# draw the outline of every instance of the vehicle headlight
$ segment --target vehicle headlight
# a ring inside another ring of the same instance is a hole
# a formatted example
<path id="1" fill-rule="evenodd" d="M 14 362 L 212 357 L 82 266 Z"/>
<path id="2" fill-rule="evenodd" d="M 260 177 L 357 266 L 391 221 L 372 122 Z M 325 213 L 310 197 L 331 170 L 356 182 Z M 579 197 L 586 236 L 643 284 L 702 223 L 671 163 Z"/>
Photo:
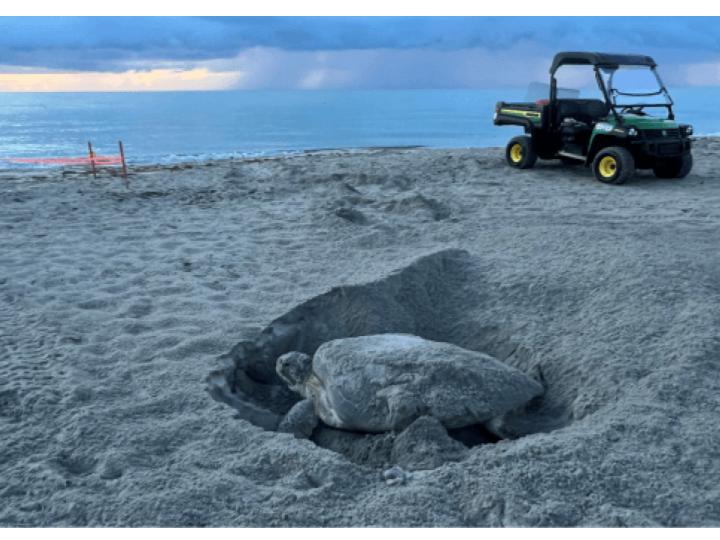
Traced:
<path id="1" fill-rule="evenodd" d="M 691 136 L 693 133 L 693 126 L 689 125 L 685 126 L 685 133 L 687 136 Z"/>
<path id="2" fill-rule="evenodd" d="M 631 137 L 634 137 L 638 135 L 638 132 L 636 128 L 632 127 L 630 127 L 627 131 L 627 135 Z"/>

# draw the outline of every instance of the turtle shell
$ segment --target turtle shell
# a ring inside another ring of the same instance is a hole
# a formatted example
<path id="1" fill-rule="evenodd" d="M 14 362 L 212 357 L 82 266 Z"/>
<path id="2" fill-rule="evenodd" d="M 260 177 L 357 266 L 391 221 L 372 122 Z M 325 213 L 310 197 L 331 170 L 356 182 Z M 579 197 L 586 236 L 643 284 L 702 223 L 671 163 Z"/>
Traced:
<path id="1" fill-rule="evenodd" d="M 451 344 L 431 341 L 409 334 L 382 334 L 333 340 L 320 346 L 313 357 L 313 372 L 306 384 L 306 395 L 314 401 L 317 414 L 326 425 L 342 429 L 370 432 L 380 432 L 404 428 L 421 416 L 432 416 L 448 428 L 457 428 L 484 422 L 523 405 L 543 392 L 543 387 L 532 378 L 492 357 Z"/>

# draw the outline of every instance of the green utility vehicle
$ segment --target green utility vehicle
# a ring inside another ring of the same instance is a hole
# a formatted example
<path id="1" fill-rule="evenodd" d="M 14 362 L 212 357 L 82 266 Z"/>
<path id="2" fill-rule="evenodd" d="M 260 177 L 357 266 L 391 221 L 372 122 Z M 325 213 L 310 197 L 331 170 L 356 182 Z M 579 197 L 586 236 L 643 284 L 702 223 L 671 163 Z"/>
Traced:
<path id="1" fill-rule="evenodd" d="M 522 126 L 526 134 L 511 139 L 506 148 L 506 160 L 510 166 L 523 169 L 532 167 L 538 159 L 559 159 L 568 164 L 584 164 L 591 167 L 597 180 L 610 184 L 622 184 L 632 177 L 636 169 L 652 169 L 658 178 L 684 178 L 692 168 L 691 140 L 692 126 L 675 122 L 672 100 L 656 69 L 656 61 L 647 56 L 576 52 L 562 52 L 555 56 L 550 71 L 549 99 L 540 99 L 534 102 L 514 103 L 498 102 L 496 107 L 493 124 Z M 556 74 L 562 66 L 584 67 L 597 86 L 598 99 L 579 98 L 579 92 L 559 88 Z M 649 114 L 664 109 L 663 117 Z"/>

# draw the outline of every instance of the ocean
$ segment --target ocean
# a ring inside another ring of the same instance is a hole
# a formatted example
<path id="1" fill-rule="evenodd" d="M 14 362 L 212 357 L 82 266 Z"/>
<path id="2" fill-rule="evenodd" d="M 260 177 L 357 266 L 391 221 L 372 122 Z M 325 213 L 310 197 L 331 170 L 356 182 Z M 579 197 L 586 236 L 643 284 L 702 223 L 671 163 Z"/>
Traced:
<path id="1" fill-rule="evenodd" d="M 520 128 L 497 127 L 492 124 L 493 105 L 500 100 L 524 100 L 526 91 L 514 89 L 453 90 L 273 91 L 175 92 L 149 93 L 0 93 L 0 167 L 19 167 L 5 159 L 13 157 L 79 157 L 87 152 L 87 141 L 91 141 L 99 155 L 117 154 L 117 140 L 124 141 L 128 163 L 166 163 L 214 158 L 285 154 L 306 150 L 387 146 L 480 147 L 503 145 Z M 693 124 L 697 135 L 720 134 L 720 88 L 683 88 L 672 91 L 676 104 L 676 116 L 680 121 Z"/>

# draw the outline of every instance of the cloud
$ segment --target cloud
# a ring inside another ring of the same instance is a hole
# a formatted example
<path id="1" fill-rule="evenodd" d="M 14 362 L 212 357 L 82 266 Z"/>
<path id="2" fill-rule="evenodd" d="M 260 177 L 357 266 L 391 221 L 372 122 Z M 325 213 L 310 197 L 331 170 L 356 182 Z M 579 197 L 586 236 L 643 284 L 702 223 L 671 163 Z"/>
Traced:
<path id="1" fill-rule="evenodd" d="M 545 81 L 548 77 L 547 71 L 553 53 L 539 50 L 533 44 L 519 43 L 502 51 L 492 51 L 482 48 L 451 50 L 437 50 L 426 48 L 404 49 L 365 49 L 310 51 L 290 51 L 281 49 L 258 47 L 243 51 L 233 59 L 210 61 L 202 64 L 212 70 L 239 71 L 245 75 L 235 83 L 235 88 L 248 89 L 323 89 L 466 88 L 497 86 L 498 80 L 509 86 L 525 85 L 531 80 Z"/>
<path id="2" fill-rule="evenodd" d="M 102 72 L 121 75 L 102 84 L 125 79 L 132 89 L 142 88 L 142 77 L 133 73 L 168 70 L 164 90 L 182 81 L 170 71 L 208 70 L 203 81 L 211 87 L 264 88 L 465 88 L 525 85 L 529 79 L 545 81 L 550 58 L 558 50 L 606 50 L 649 54 L 657 59 L 670 84 L 720 84 L 700 66 L 711 65 L 720 57 L 720 33 L 716 32 L 720 18 L 645 17 L 339 17 L 159 17 L 82 17 L 0 18 L 0 58 L 5 65 L 0 71 L 16 75 L 20 73 L 88 72 L 96 88 Z M 53 84 L 66 84 L 56 77 Z M 72 78 L 79 85 L 79 74 Z"/>
<path id="3" fill-rule="evenodd" d="M 157 69 L 145 71 L 133 70 L 119 73 L 105 72 L 45 73 L 0 73 L 0 91 L 7 92 L 77 92 L 92 91 L 101 92 L 124 91 L 169 91 L 214 90 L 226 89 L 237 85 L 242 78 L 243 73 L 231 71 L 213 72 L 204 67 L 190 70 Z"/>
<path id="4" fill-rule="evenodd" d="M 454 50 L 437 50 L 429 48 L 399 49 L 370 49 L 299 51 L 260 47 L 243 50 L 233 58 L 195 62 L 180 62 L 160 59 L 126 63 L 132 68 L 119 72 L 39 72 L 35 67 L 21 71 L 6 66 L 0 76 L 0 91 L 136 91 L 262 89 L 423 89 L 511 87 L 525 87 L 531 82 L 548 82 L 548 70 L 554 51 L 541 48 L 532 42 L 519 42 L 501 51 L 478 47 Z M 663 71 L 669 84 L 720 84 L 720 64 L 711 62 L 688 65 L 668 65 Z M 562 85 L 594 84 L 593 74 L 582 66 L 566 68 L 559 76 Z"/>
<path id="5" fill-rule="evenodd" d="M 402 89 L 406 88 L 423 89 L 511 87 L 525 87 L 531 82 L 549 82 L 548 70 L 555 51 L 529 41 L 516 43 L 502 50 L 493 50 L 482 47 L 453 50 L 437 50 L 429 48 L 399 49 L 369 49 L 306 51 L 297 51 L 260 47 L 244 50 L 233 59 L 209 61 L 202 64 L 212 70 L 241 72 L 245 75 L 234 84 L 237 89 Z M 697 75 L 705 69 L 699 67 L 689 71 L 684 64 L 669 63 L 660 67 L 667 84 L 673 85 L 700 84 L 714 79 L 706 74 L 704 79 Z M 595 86 L 594 73 L 586 66 L 568 66 L 558 75 L 563 85 Z"/>
<path id="6" fill-rule="evenodd" d="M 714 62 L 696 63 L 685 66 L 684 70 L 687 83 L 691 85 L 704 86 L 720 86 L 720 59 Z"/>
<path id="7" fill-rule="evenodd" d="M 658 54 L 665 61 L 688 60 L 705 61 L 720 54 L 720 37 L 717 18 L 649 17 L 386 17 L 119 17 L 35 17 L 21 18 L 0 18 L 0 58 L 8 65 L 43 67 L 49 69 L 123 71 L 129 62 L 139 63 L 149 59 L 192 62 L 233 58 L 245 49 L 262 48 L 309 52 L 324 51 L 395 49 L 401 50 L 424 49 L 443 51 L 478 49 L 500 52 L 518 43 L 529 42 L 551 50 L 612 50 Z"/>

